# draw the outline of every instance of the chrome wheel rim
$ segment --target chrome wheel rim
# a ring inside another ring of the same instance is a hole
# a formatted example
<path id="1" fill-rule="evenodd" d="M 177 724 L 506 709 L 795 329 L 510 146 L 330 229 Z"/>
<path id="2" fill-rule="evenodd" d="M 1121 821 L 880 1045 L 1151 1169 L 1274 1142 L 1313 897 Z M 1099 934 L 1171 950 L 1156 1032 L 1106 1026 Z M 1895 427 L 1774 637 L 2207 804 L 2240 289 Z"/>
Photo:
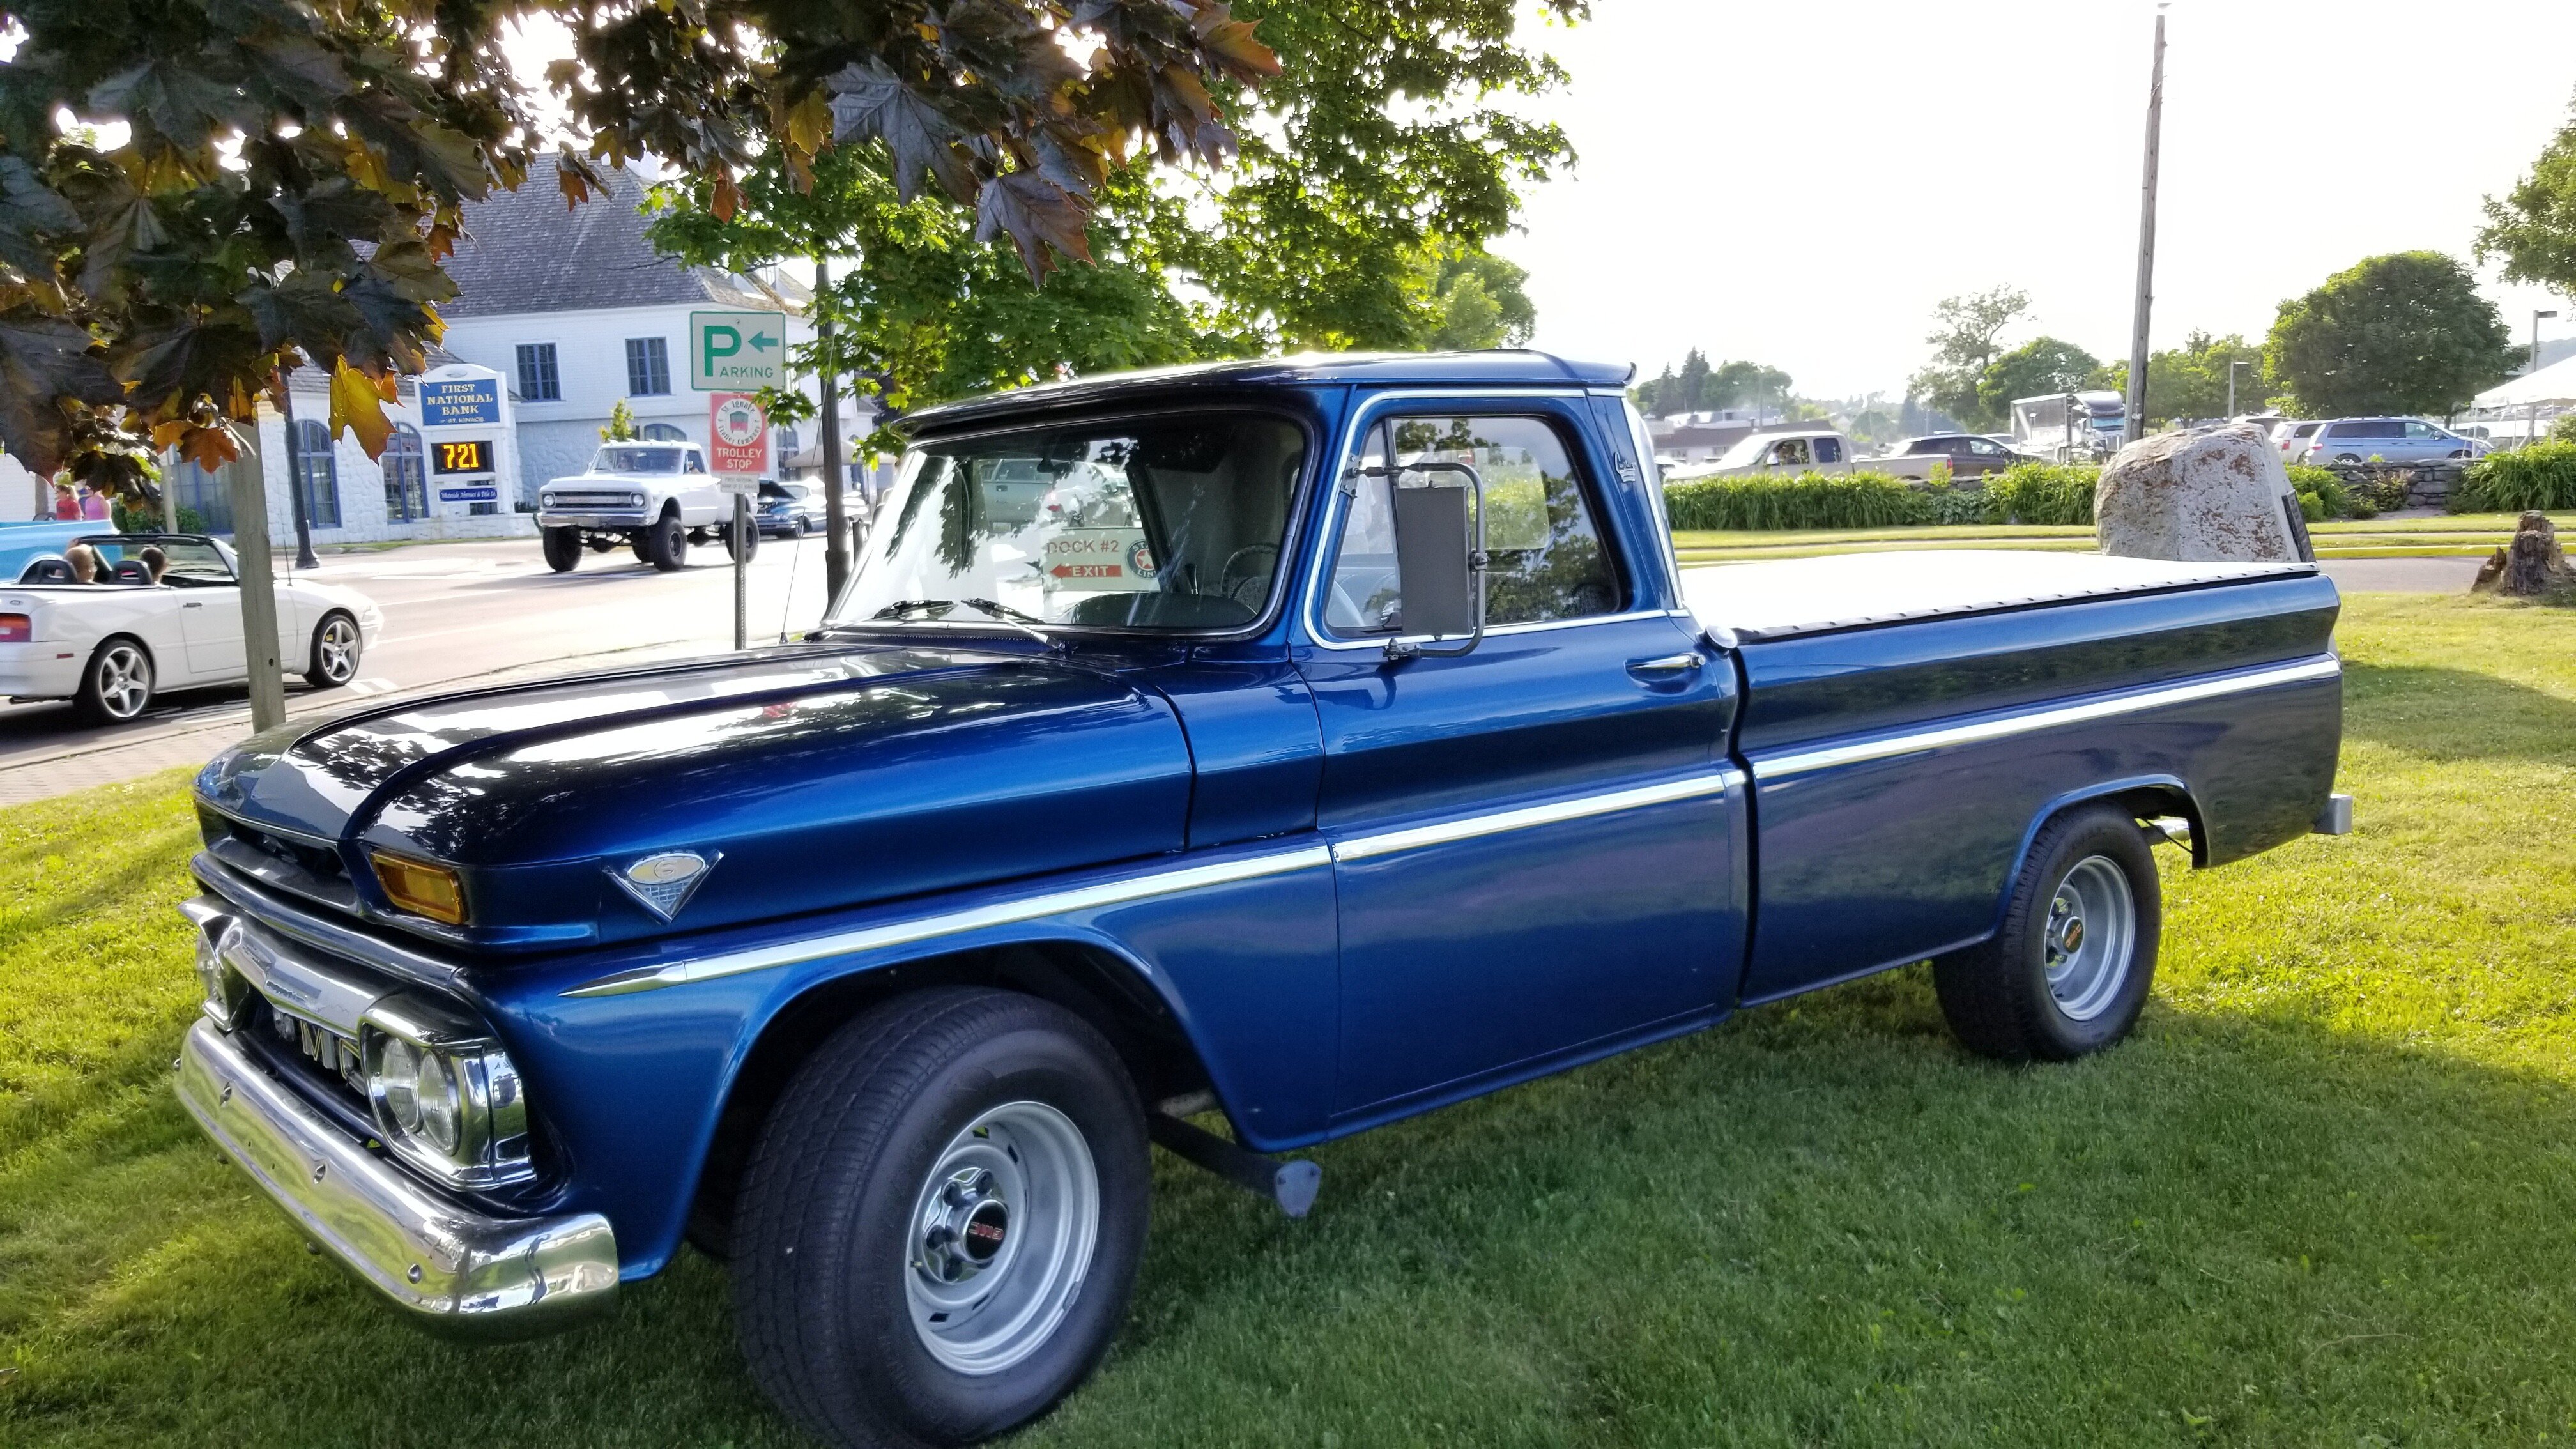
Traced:
<path id="1" fill-rule="evenodd" d="M 2136 940 L 2136 902 L 2125 872 L 2109 858 L 2096 855 L 2080 860 L 2060 883 L 2051 900 L 2043 941 L 2048 985 L 2059 1011 L 2073 1021 L 2089 1021 L 2105 1012 L 2118 997 L 2130 971 Z"/>
<path id="2" fill-rule="evenodd" d="M 140 713 L 150 699 L 152 675 L 150 662 L 137 645 L 119 643 L 111 646 L 101 657 L 97 675 L 97 693 L 104 711 L 116 720 L 129 719 Z"/>
<path id="3" fill-rule="evenodd" d="M 325 677 L 336 683 L 346 683 L 353 677 L 358 662 L 360 641 L 356 627 L 346 619 L 334 618 L 324 624 L 317 642 L 317 651 Z"/>
<path id="4" fill-rule="evenodd" d="M 1041 1102 L 1019 1101 L 989 1109 L 942 1150 L 920 1189 L 906 1229 L 904 1275 L 913 1324 L 924 1347 L 944 1366 L 968 1376 L 1000 1373 L 1027 1359 L 1050 1339 L 1077 1298 L 1099 1237 L 1100 1199 L 1097 1171 L 1081 1131 L 1065 1114 Z"/>

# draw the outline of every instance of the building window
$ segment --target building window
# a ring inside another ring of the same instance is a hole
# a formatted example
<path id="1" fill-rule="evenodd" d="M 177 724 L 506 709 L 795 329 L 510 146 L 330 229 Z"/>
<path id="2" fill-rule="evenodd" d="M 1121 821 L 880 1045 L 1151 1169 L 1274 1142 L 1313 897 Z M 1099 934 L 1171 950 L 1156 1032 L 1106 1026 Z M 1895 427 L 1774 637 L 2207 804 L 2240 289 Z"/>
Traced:
<path id="1" fill-rule="evenodd" d="M 561 393 L 555 345 L 551 343 L 519 344 L 516 349 L 519 395 L 524 402 L 560 401 Z"/>
<path id="2" fill-rule="evenodd" d="M 289 438 L 290 477 L 301 498 L 307 524 L 312 528 L 337 528 L 342 526 L 337 488 L 335 451 L 331 433 L 323 423 L 307 419 L 296 420 Z"/>
<path id="3" fill-rule="evenodd" d="M 428 516 L 423 443 L 419 434 L 410 424 L 396 424 L 381 460 L 387 521 L 397 523 L 410 522 Z"/>
<path id="4" fill-rule="evenodd" d="M 662 396 L 671 393 L 667 340 L 661 337 L 625 339 L 625 350 L 630 396 Z"/>
<path id="5" fill-rule="evenodd" d="M 638 439 L 646 441 L 686 442 L 688 438 L 684 430 L 674 425 L 656 422 L 645 424 L 638 430 Z"/>

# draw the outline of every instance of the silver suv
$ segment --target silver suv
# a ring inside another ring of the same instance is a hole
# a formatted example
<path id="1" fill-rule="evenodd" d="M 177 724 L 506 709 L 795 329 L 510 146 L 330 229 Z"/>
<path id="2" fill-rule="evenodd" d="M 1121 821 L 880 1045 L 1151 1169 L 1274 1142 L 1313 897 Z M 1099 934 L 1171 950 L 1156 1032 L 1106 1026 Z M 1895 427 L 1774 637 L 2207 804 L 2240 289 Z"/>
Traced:
<path id="1" fill-rule="evenodd" d="M 2362 463 L 2376 459 L 2396 465 L 2472 458 L 2489 450 L 2486 445 L 2420 419 L 2379 417 L 2335 419 L 2317 425 L 2315 432 L 2286 451 L 2288 462 L 2316 465 Z"/>

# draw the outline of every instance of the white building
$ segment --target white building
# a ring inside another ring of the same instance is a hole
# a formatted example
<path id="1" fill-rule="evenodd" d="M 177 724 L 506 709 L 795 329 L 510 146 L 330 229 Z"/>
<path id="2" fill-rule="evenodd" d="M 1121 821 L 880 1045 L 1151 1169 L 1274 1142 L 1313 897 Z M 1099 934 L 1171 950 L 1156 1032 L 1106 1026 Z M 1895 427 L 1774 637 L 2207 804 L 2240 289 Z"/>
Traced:
<path id="1" fill-rule="evenodd" d="M 318 544 L 396 539 L 530 535 L 535 491 L 553 478 L 582 471 L 619 401 L 625 402 L 645 436 L 709 442 L 710 394 L 690 388 L 685 354 L 691 310 L 780 310 L 790 345 L 811 339 L 801 308 L 808 291 L 790 277 L 765 282 L 709 268 L 687 267 L 655 251 L 645 237 L 644 183 L 630 171 L 611 172 L 606 190 L 567 210 L 551 157 L 534 163 L 521 187 L 464 208 L 465 233 L 446 267 L 460 294 L 437 308 L 447 327 L 432 366 L 468 362 L 499 373 L 514 426 L 500 451 L 490 499 L 440 496 L 476 492 L 441 486 L 424 447 L 416 379 L 403 379 L 400 402 L 386 409 L 397 429 L 382 460 L 370 460 L 352 435 L 329 436 L 327 380 L 319 368 L 298 371 L 292 397 L 300 447 L 290 462 L 285 418 L 262 402 L 253 452 L 220 474 L 173 462 L 164 472 L 178 503 L 214 532 L 232 532 L 225 480 L 235 468 L 258 467 L 267 485 L 272 538 L 283 545 L 295 537 L 290 475 L 298 478 L 311 537 Z M 872 427 L 867 400 L 844 395 L 844 435 L 862 436 Z M 808 442 L 789 427 L 773 438 L 773 467 Z"/>

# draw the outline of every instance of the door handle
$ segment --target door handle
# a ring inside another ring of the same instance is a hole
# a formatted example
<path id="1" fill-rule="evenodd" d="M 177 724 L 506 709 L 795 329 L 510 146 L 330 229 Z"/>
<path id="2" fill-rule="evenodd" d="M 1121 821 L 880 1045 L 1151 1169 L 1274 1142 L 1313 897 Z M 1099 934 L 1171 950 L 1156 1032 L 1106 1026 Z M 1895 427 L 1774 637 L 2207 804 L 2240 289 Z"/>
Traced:
<path id="1" fill-rule="evenodd" d="M 1626 667 L 1631 674 L 1642 677 L 1694 673 L 1706 662 L 1700 653 L 1694 651 L 1665 657 L 1631 661 Z"/>
<path id="2" fill-rule="evenodd" d="M 204 607 L 201 602 L 193 601 L 183 603 L 182 607 L 185 609 L 196 609 Z"/>

